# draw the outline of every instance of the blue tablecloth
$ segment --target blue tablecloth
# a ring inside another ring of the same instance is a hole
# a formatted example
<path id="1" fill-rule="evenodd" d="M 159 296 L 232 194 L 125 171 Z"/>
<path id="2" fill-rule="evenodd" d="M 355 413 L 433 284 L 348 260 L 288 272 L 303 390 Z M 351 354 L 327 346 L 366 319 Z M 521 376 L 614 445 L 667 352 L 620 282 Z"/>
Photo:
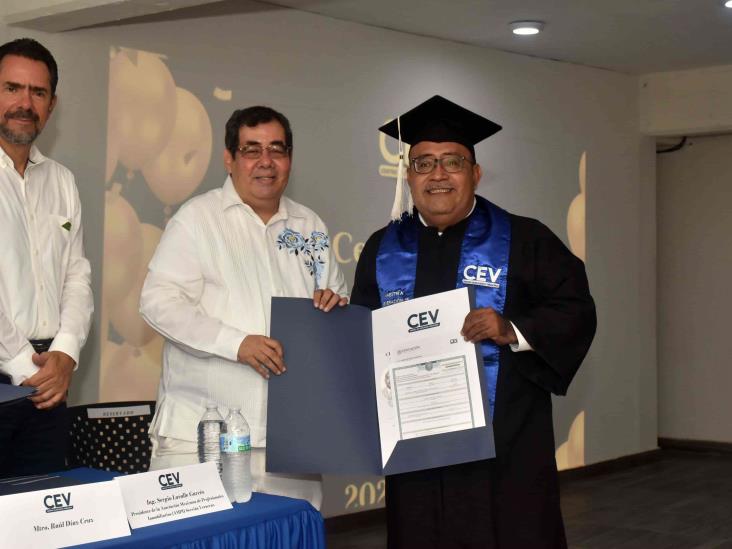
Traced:
<path id="1" fill-rule="evenodd" d="M 131 530 L 133 535 L 79 546 L 85 548 L 159 548 L 168 547 L 189 549 L 325 549 L 323 518 L 307 501 L 258 493 L 254 493 L 250 502 L 243 504 L 234 504 L 232 509 Z M 68 471 L 62 475 L 84 482 L 97 482 L 111 480 L 116 474 L 104 471 L 82 468 Z"/>

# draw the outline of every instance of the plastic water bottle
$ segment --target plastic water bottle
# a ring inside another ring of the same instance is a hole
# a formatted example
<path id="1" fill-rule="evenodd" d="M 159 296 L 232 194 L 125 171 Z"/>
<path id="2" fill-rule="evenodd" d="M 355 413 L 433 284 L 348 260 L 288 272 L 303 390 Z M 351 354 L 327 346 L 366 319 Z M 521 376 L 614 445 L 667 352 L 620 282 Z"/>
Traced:
<path id="1" fill-rule="evenodd" d="M 220 436 L 224 422 L 215 404 L 208 402 L 206 411 L 199 422 L 197 438 L 198 442 L 198 455 L 200 463 L 211 461 L 215 462 L 220 476 L 222 475 L 222 465 L 220 441 Z"/>
<path id="2" fill-rule="evenodd" d="M 220 439 L 223 464 L 223 474 L 222 479 L 225 490 L 231 502 L 243 503 L 250 500 L 252 493 L 250 428 L 248 424 L 238 409 L 232 409 L 225 421 Z"/>

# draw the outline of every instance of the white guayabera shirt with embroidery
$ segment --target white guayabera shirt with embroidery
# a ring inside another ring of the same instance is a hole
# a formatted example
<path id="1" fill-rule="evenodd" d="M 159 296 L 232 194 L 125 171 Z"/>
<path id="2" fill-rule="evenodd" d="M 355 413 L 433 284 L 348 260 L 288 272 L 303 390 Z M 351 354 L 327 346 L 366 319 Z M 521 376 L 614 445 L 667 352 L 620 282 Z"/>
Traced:
<path id="1" fill-rule="evenodd" d="M 23 177 L 15 169 L 12 159 L 0 148 L 0 286 L 0 372 L 10 376 L 13 383 L 19 384 L 39 370 L 32 362 L 33 349 L 27 340 L 55 338 L 50 350 L 63 351 L 78 363 L 80 350 L 88 336 L 93 310 L 89 263 L 84 254 L 81 221 L 81 207 L 73 176 L 67 168 L 42 155 L 34 145 Z"/>
<path id="2" fill-rule="evenodd" d="M 192 199 L 183 206 L 169 222 L 151 262 L 141 297 L 141 312 L 146 321 L 166 338 L 156 414 L 150 429 L 151 436 L 195 441 L 197 424 L 208 400 L 218 404 L 224 414 L 233 406 L 240 407 L 251 428 L 253 446 L 265 447 L 267 382 L 253 369 L 236 361 L 240 344 L 247 335 L 269 335 L 271 297 L 312 297 L 315 289 L 328 289 L 346 296 L 347 288 L 329 241 L 324 223 L 312 210 L 285 197 L 280 200 L 279 210 L 266 225 L 238 195 L 228 177 L 223 186 Z"/>

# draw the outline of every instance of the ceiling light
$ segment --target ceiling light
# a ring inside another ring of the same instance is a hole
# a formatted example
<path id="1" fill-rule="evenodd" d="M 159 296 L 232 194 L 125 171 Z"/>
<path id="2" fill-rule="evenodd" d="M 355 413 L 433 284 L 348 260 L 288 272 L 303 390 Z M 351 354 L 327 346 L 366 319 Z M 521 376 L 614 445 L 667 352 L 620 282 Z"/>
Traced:
<path id="1" fill-rule="evenodd" d="M 544 23 L 540 21 L 515 21 L 508 24 L 514 34 L 521 35 L 532 35 L 537 34 L 542 31 L 544 27 Z"/>
<path id="2" fill-rule="evenodd" d="M 724 6 L 728 8 L 732 8 L 732 0 L 727 0 L 724 4 Z"/>

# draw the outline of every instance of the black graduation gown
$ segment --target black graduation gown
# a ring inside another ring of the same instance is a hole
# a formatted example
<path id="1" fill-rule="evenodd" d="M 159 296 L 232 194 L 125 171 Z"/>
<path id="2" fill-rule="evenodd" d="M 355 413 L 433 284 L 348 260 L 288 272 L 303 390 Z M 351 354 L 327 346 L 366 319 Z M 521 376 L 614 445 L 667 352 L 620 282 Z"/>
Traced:
<path id="1" fill-rule="evenodd" d="M 596 329 L 595 305 L 589 291 L 584 266 L 547 227 L 533 219 L 511 215 L 511 240 L 507 291 L 504 316 L 515 324 L 535 351 L 514 353 L 507 346 L 500 349 L 499 368 L 493 424 L 497 457 L 493 459 L 387 477 L 386 490 L 388 548 L 545 548 L 567 547 L 560 508 L 550 393 L 564 394 L 588 350 Z M 421 227 L 419 233 L 415 298 L 455 288 L 462 239 L 467 226 L 467 219 L 447 229 L 440 237 L 435 228 Z M 366 243 L 358 262 L 351 302 L 375 309 L 381 307 L 376 279 L 376 256 L 385 228 L 372 235 Z"/>

